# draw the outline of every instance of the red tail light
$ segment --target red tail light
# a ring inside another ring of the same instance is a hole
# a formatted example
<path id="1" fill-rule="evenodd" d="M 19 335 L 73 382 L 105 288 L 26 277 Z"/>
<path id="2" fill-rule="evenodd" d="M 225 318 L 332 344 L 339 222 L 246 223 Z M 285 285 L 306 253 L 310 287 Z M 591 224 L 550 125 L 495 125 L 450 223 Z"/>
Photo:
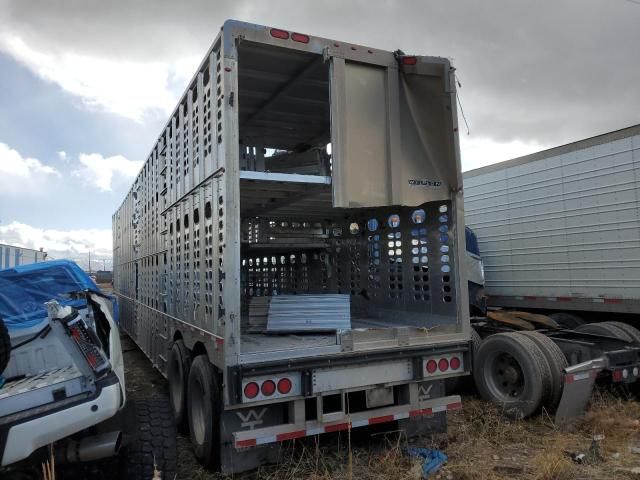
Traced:
<path id="1" fill-rule="evenodd" d="M 431 374 L 436 372 L 437 368 L 437 364 L 435 360 L 429 360 L 426 365 L 426 368 L 427 372 Z"/>
<path id="2" fill-rule="evenodd" d="M 270 31 L 271 36 L 275 38 L 284 39 L 289 39 L 289 32 L 282 30 L 274 28 L 273 27 Z"/>
<path id="3" fill-rule="evenodd" d="M 261 391 L 264 396 L 270 396 L 274 394 L 276 390 L 276 386 L 274 382 L 271 380 L 267 380 L 261 384 Z"/>
<path id="4" fill-rule="evenodd" d="M 449 362 L 445 357 L 438 362 L 438 366 L 439 370 L 443 372 L 447 370 L 449 367 Z"/>
<path id="5" fill-rule="evenodd" d="M 451 368 L 452 369 L 457 370 L 461 365 L 460 359 L 457 357 L 452 357 L 450 360 L 449 364 Z"/>
<path id="6" fill-rule="evenodd" d="M 251 399 L 256 397 L 257 396 L 259 392 L 259 388 L 257 383 L 253 382 L 251 382 L 246 385 L 244 389 L 244 393 L 246 397 Z"/>
<path id="7" fill-rule="evenodd" d="M 308 35 L 297 33 L 296 34 L 295 32 L 291 34 L 291 39 L 294 41 L 304 43 L 309 43 L 310 39 Z"/>
<path id="8" fill-rule="evenodd" d="M 411 56 L 407 56 L 402 58 L 402 63 L 405 65 L 416 65 L 417 63 L 417 57 Z"/>
<path id="9" fill-rule="evenodd" d="M 279 393 L 283 394 L 287 394 L 291 391 L 292 387 L 292 381 L 287 378 L 282 378 L 278 383 L 277 388 Z"/>

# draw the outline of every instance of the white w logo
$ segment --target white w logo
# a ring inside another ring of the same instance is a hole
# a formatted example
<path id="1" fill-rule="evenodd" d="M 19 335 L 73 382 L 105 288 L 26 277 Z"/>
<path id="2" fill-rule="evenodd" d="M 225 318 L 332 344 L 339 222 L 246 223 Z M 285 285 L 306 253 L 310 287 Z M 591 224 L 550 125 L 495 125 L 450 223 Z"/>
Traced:
<path id="1" fill-rule="evenodd" d="M 241 421 L 241 427 L 245 428 L 254 429 L 258 425 L 262 424 L 263 422 L 262 418 L 266 412 L 268 408 L 264 408 L 258 413 L 256 410 L 252 409 L 245 413 L 243 412 L 236 412 Z"/>

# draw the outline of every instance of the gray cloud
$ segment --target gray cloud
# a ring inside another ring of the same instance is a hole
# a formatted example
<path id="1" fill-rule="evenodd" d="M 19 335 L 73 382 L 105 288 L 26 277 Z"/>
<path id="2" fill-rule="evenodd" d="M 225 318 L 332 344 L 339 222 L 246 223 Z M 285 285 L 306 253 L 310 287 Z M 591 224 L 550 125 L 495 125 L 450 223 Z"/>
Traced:
<path id="1" fill-rule="evenodd" d="M 473 136 L 502 141 L 518 140 L 546 145 L 558 144 L 640 122 L 637 107 L 640 103 L 640 66 L 638 50 L 640 43 L 640 5 L 626 0 L 559 0 L 555 1 L 485 0 L 326 1 L 322 2 L 286 1 L 250 2 L 246 0 L 228 2 L 207 0 L 182 2 L 159 0 L 118 1 L 3 1 L 0 22 L 35 48 L 47 51 L 67 51 L 113 59 L 140 61 L 162 60 L 173 62 L 182 57 L 204 54 L 223 21 L 230 17 L 393 50 L 399 48 L 411 53 L 441 55 L 453 58 L 463 84 L 461 94 Z"/>

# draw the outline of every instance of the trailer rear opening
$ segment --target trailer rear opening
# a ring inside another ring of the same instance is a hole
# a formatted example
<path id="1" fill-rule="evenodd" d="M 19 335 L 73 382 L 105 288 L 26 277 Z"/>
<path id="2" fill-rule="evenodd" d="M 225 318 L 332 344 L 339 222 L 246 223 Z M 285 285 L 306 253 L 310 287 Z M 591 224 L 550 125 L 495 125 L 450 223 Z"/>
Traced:
<path id="1" fill-rule="evenodd" d="M 446 411 L 461 408 L 459 396 L 444 396 L 443 379 L 467 374 L 471 368 L 466 283 L 460 275 L 458 258 L 464 254 L 461 184 L 455 105 L 454 70 L 445 58 L 409 56 L 267 27 L 227 21 L 162 134 L 114 220 L 115 287 L 122 300 L 122 325 L 170 381 L 176 421 L 190 434 L 198 458 L 208 466 L 233 473 L 271 459 L 275 450 L 264 447 L 299 437 L 399 420 L 408 431 L 443 428 Z"/>

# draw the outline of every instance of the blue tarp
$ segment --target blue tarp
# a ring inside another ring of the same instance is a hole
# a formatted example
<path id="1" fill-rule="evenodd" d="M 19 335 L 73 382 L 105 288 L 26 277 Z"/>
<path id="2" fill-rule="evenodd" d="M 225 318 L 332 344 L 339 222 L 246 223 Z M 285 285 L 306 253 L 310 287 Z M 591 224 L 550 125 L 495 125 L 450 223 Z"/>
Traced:
<path id="1" fill-rule="evenodd" d="M 41 322 L 47 315 L 45 302 L 55 299 L 61 304 L 76 307 L 82 307 L 87 303 L 83 300 L 73 300 L 69 294 L 73 292 L 88 290 L 99 292 L 99 288 L 87 274 L 74 262 L 67 260 L 56 260 L 20 266 L 0 271 L 0 315 L 9 329 L 29 328 Z"/>

